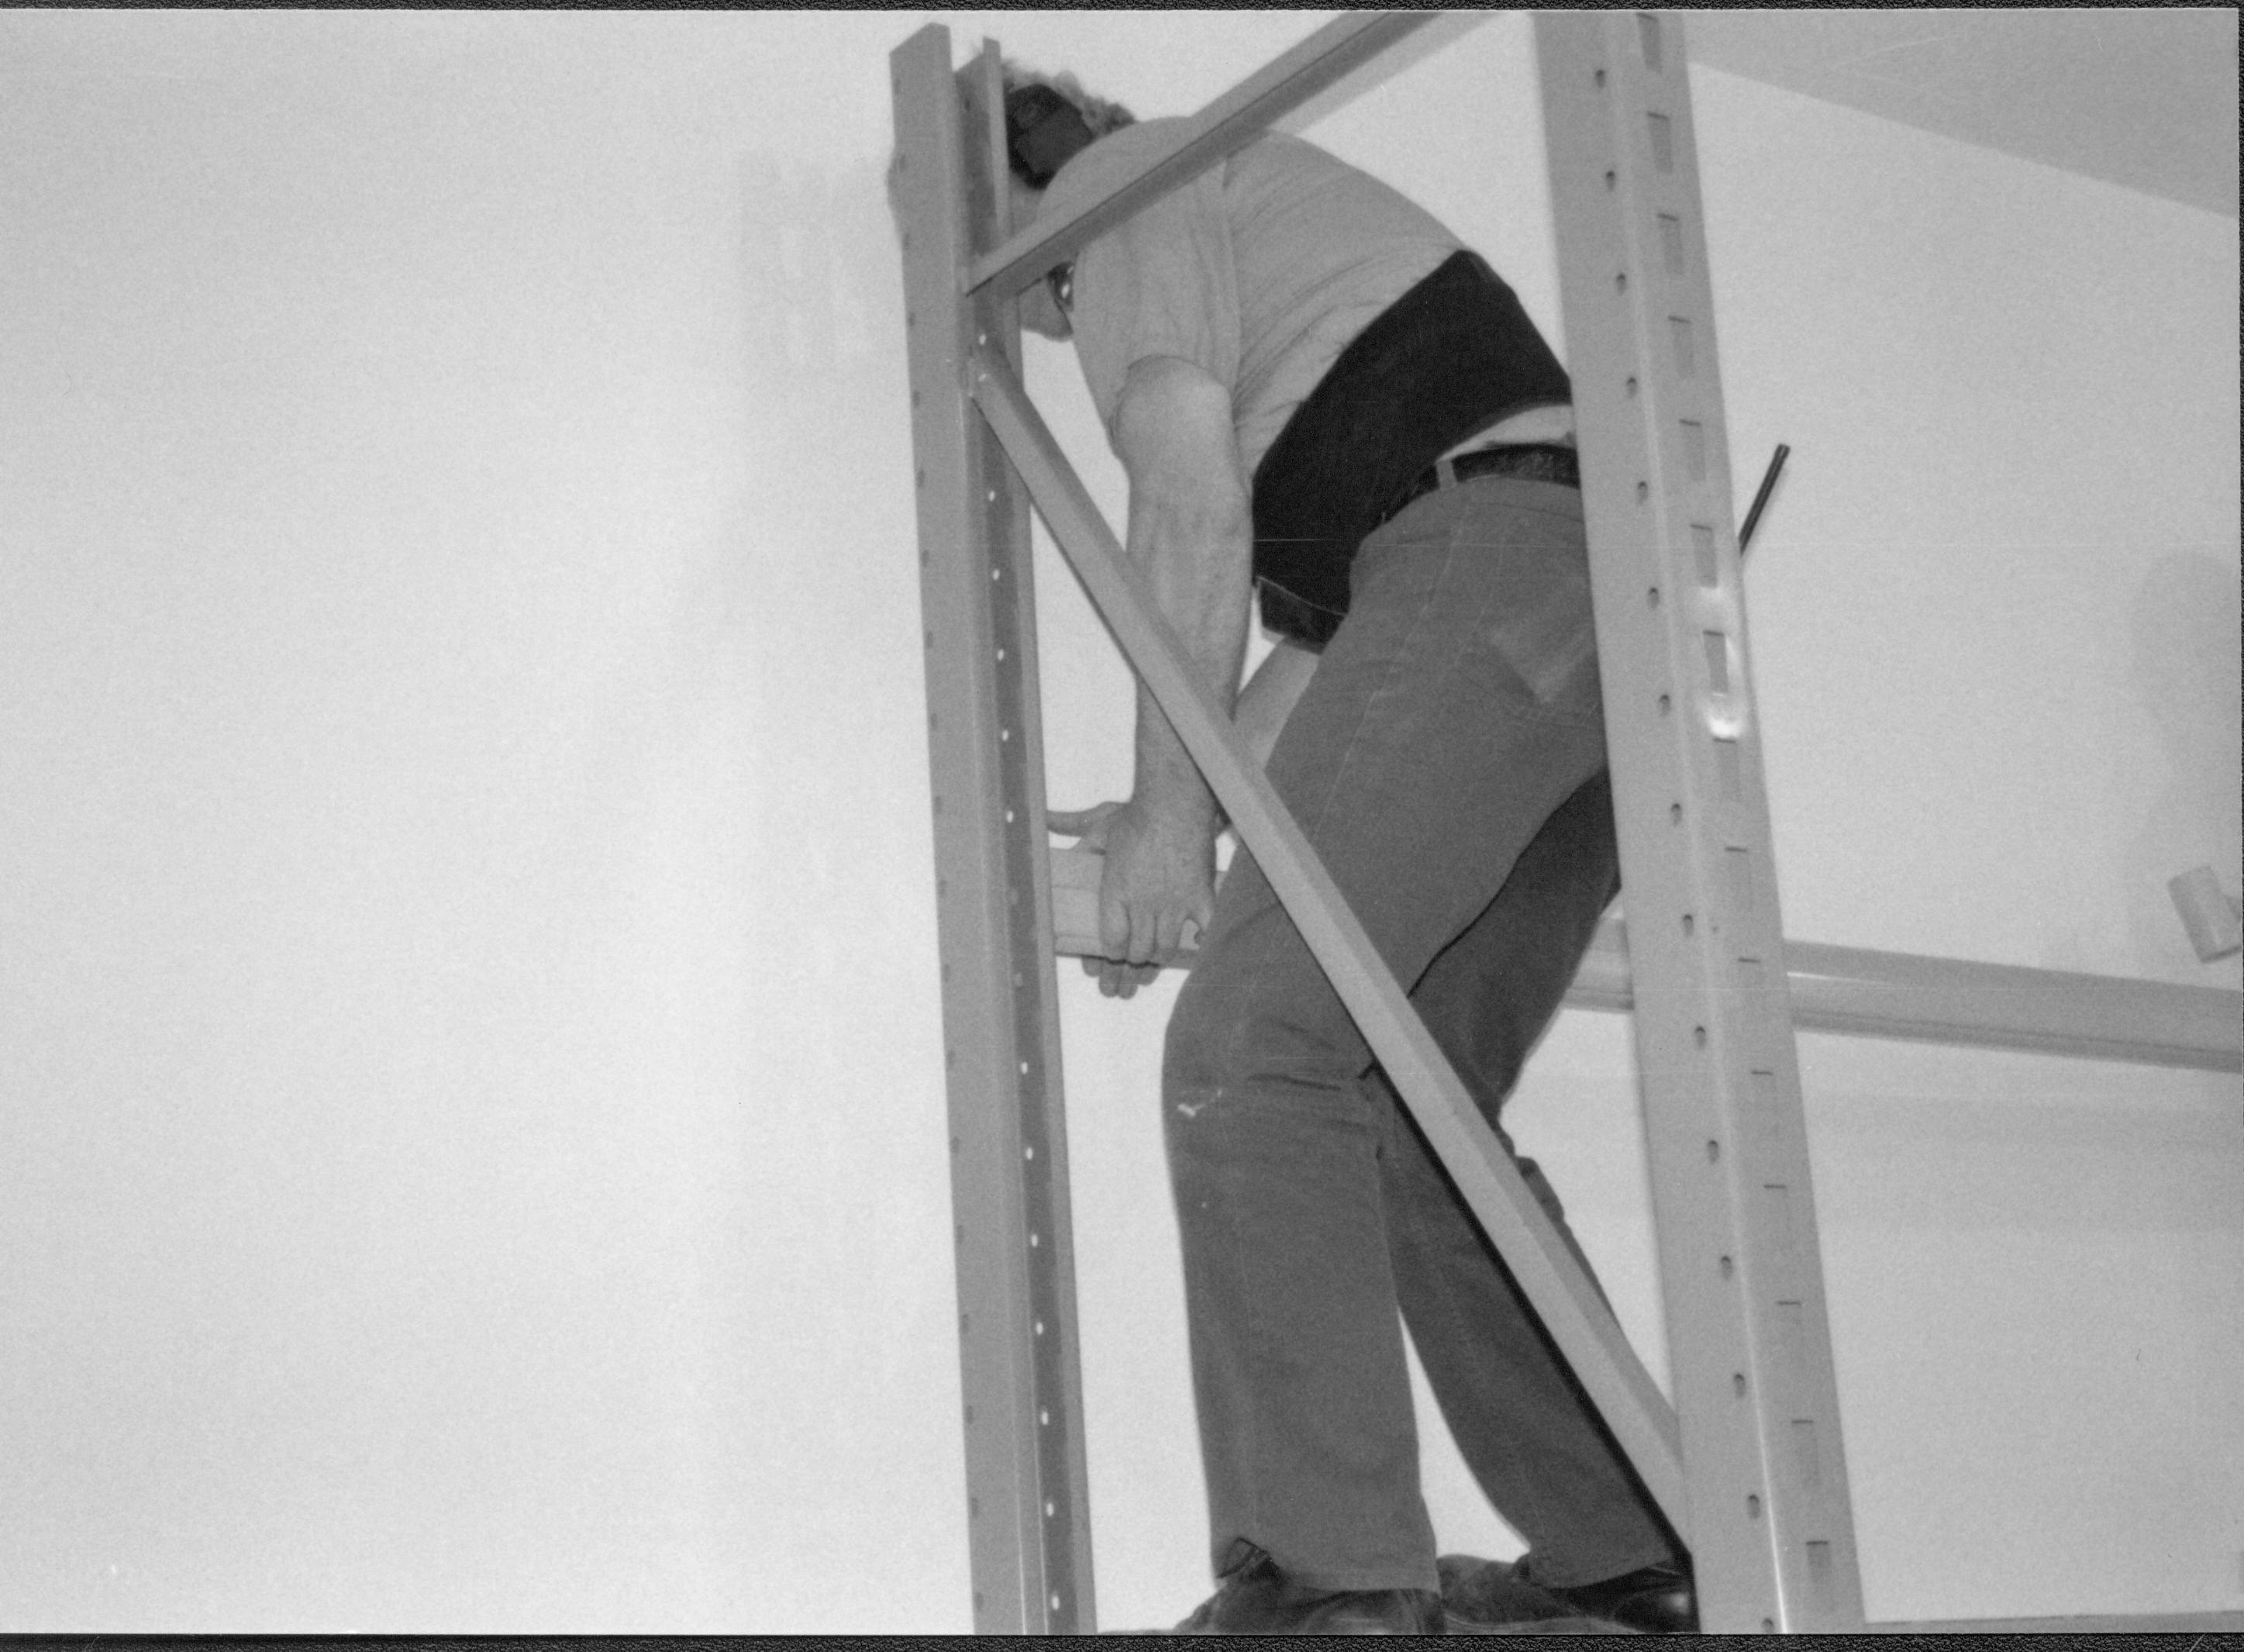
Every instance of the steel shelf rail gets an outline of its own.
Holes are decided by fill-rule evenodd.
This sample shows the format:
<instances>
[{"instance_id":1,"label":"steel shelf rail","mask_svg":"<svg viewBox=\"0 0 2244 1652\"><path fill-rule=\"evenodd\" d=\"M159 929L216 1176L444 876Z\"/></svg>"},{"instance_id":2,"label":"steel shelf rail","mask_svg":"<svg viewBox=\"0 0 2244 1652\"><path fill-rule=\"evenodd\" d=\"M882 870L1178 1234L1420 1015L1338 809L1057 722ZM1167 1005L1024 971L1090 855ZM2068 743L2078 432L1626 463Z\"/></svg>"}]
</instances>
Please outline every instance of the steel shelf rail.
<instances>
[{"instance_id":1,"label":"steel shelf rail","mask_svg":"<svg viewBox=\"0 0 2244 1652\"><path fill-rule=\"evenodd\" d=\"M997 49L954 74L948 30L929 24L892 53L922 568L975 1621L977 1631L1084 1631L1094 1627L1056 1009L1054 904L1082 868L1047 844L1024 485L1131 662L1166 713L1488 1233L1694 1559L1702 1624L1710 1630L1847 1630L1864 1628L1793 1033L1824 1013L1904 1036L1957 1036L1950 986L1904 959L1785 944L1753 699L1686 71L1680 25L1659 14L1538 13L1535 24L1619 844L1632 924L1608 929L1577 988L1633 1012L1676 1399L1670 1407L1532 1197L1228 721L1193 685L1164 620L1020 387L1013 295L1120 220L1222 159L1436 13L1344 15L1210 105L1101 202L1016 233L1008 221ZM2011 1026L2035 982L1982 972L1967 1019ZM2193 1063L2200 1030L2157 1034Z\"/></svg>"},{"instance_id":2,"label":"steel shelf rail","mask_svg":"<svg viewBox=\"0 0 2244 1652\"><path fill-rule=\"evenodd\" d=\"M1798 1029L2222 1073L2244 1073L2244 993L2226 990L1788 940L1786 945L1794 1023ZM1052 849L1051 879L1057 952L1068 957L1096 956L1098 949L1097 902L1102 856L1075 846ZM1626 1012L1634 1006L1625 920L1616 914L1603 921L1566 999L1571 1007Z\"/></svg>"},{"instance_id":3,"label":"steel shelf rail","mask_svg":"<svg viewBox=\"0 0 2244 1652\"><path fill-rule=\"evenodd\" d=\"M1094 1615L1055 970L1053 962L1029 521L1021 489L967 398L963 370L977 348L1018 360L1017 308L1008 300L963 290L968 261L1004 237L1008 199L999 66L994 47L954 78L947 30L923 29L891 55L899 163L894 183L902 232L927 678L943 1035L949 1109L971 1576L977 1630L1089 1630Z\"/></svg>"},{"instance_id":4,"label":"steel shelf rail","mask_svg":"<svg viewBox=\"0 0 2244 1652\"><path fill-rule=\"evenodd\" d=\"M1628 928L1636 1046L1674 1395L1691 1487L1690 1542L1705 1628L1715 1630L1855 1630L1863 1620L1750 660L1687 71L1681 29L1671 17L1607 12L1582 17L1538 14L1536 35L1614 801Z\"/></svg>"}]
</instances>

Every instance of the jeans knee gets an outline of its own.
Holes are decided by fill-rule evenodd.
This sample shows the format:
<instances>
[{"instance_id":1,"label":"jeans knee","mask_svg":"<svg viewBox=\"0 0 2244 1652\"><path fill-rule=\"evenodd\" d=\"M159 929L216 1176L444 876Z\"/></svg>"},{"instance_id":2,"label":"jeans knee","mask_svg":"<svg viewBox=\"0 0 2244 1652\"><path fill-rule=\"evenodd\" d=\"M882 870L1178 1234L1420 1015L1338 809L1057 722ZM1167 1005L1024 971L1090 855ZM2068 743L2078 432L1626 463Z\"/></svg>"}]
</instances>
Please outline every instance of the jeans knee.
<instances>
[{"instance_id":1,"label":"jeans knee","mask_svg":"<svg viewBox=\"0 0 2244 1652\"><path fill-rule=\"evenodd\" d=\"M1373 1115L1362 1093L1362 1053L1328 1037L1255 981L1240 981L1234 991L1212 974L1205 983L1188 981L1173 1010L1165 1044L1162 1086L1164 1127L1173 1173L1281 1161L1338 1137L1371 1139Z\"/></svg>"},{"instance_id":2,"label":"jeans knee","mask_svg":"<svg viewBox=\"0 0 2244 1652\"><path fill-rule=\"evenodd\" d=\"M1194 973L1180 991L1165 1034L1161 1087L1166 1116L1190 1121L1223 1093L1232 1073L1247 1017L1243 992L1226 990L1215 976Z\"/></svg>"}]
</instances>

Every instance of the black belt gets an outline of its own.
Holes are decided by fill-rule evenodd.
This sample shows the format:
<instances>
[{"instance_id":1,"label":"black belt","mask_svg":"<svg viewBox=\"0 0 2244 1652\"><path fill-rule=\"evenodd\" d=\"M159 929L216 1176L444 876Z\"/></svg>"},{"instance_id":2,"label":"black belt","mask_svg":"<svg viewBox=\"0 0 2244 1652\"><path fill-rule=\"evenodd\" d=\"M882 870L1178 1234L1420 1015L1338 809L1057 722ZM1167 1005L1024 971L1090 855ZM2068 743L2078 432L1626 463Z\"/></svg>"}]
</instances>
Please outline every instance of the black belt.
<instances>
[{"instance_id":1,"label":"black belt","mask_svg":"<svg viewBox=\"0 0 2244 1652\"><path fill-rule=\"evenodd\" d=\"M1383 524L1428 492L1478 477L1500 476L1551 482L1578 489L1580 484L1577 449L1559 443L1517 443L1477 450L1429 466L1410 483L1380 518Z\"/></svg>"}]
</instances>

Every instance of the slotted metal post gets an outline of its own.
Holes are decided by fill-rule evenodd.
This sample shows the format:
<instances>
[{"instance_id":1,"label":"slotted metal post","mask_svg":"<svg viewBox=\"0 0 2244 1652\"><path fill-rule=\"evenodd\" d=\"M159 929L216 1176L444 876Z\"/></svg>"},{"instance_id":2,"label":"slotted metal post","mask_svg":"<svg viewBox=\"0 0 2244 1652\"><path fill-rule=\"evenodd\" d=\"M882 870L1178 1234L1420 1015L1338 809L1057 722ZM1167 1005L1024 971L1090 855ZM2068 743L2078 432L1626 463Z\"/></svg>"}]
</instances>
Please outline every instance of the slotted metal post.
<instances>
[{"instance_id":1,"label":"slotted metal post","mask_svg":"<svg viewBox=\"0 0 2244 1652\"><path fill-rule=\"evenodd\" d=\"M954 76L949 30L929 24L891 55L919 532L975 1628L980 1633L1081 1633L1094 1624L1088 1516L1026 499L967 396L964 373L976 349L994 349L1017 364L1019 338L1010 295L967 295L965 271L1007 231L1001 90L994 46Z\"/></svg>"},{"instance_id":2,"label":"slotted metal post","mask_svg":"<svg viewBox=\"0 0 2244 1652\"><path fill-rule=\"evenodd\" d=\"M1746 632L1684 42L1675 18L1642 12L1539 14L1536 27L1568 348L1578 424L1654 1209L1702 1627L1711 1631L1860 1629L1862 1615Z\"/></svg>"}]
</instances>

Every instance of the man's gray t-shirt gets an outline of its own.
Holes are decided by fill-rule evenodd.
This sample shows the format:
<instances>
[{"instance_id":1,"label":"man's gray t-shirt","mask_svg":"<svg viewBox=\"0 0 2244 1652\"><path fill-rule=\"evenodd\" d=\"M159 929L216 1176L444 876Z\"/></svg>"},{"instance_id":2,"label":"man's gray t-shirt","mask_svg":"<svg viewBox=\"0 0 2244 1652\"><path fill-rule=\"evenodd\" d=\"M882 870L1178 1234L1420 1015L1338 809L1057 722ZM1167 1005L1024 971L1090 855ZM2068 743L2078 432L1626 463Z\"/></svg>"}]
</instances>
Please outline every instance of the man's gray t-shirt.
<instances>
[{"instance_id":1,"label":"man's gray t-shirt","mask_svg":"<svg viewBox=\"0 0 2244 1652\"><path fill-rule=\"evenodd\" d=\"M1272 132L1087 246L1075 261L1072 320L1078 355L1095 406L1110 431L1130 366L1149 356L1175 356L1200 366L1231 391L1242 469L1250 477L1298 406L1356 335L1463 246L1438 220L1389 186L1302 140ZM1051 182L1042 210L1048 215L1109 187L1184 122L1157 118L1111 133L1071 159Z\"/></svg>"}]
</instances>

